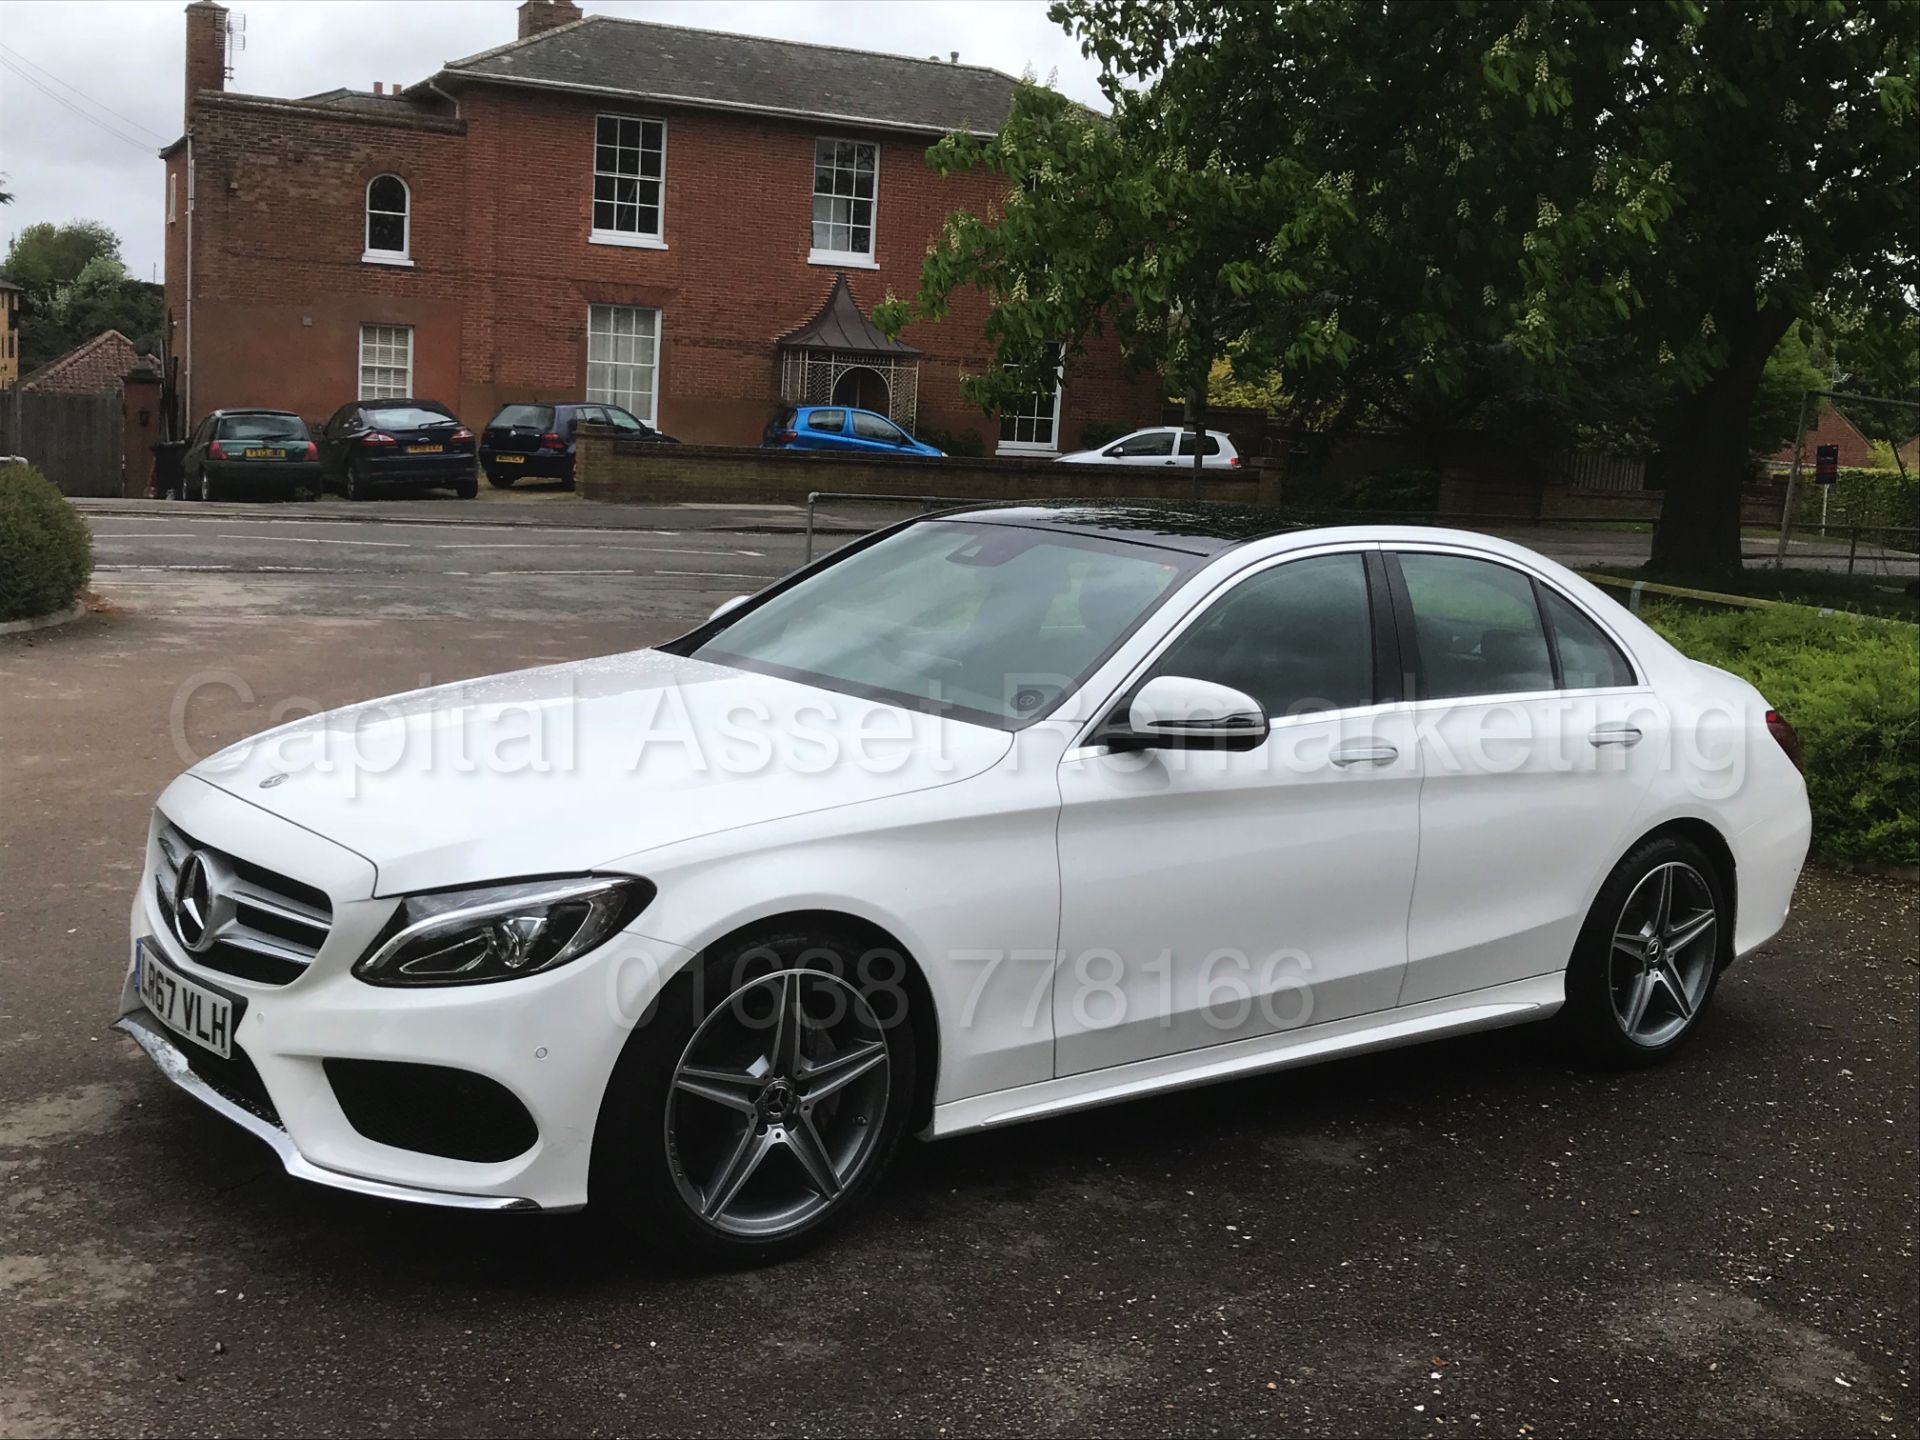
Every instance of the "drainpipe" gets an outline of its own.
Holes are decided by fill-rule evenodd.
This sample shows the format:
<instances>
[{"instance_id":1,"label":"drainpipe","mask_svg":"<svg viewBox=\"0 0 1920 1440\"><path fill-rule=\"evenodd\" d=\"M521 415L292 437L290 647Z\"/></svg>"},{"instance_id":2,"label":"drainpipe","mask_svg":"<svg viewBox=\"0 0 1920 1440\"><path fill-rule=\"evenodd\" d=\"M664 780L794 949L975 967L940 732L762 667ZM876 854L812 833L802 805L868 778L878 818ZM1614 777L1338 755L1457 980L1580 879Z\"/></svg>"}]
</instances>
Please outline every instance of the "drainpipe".
<instances>
[{"instance_id":1,"label":"drainpipe","mask_svg":"<svg viewBox=\"0 0 1920 1440\"><path fill-rule=\"evenodd\" d=\"M422 82L424 87L446 100L453 106L454 118L458 120L462 119L459 99L443 89L432 79Z\"/></svg>"}]
</instances>

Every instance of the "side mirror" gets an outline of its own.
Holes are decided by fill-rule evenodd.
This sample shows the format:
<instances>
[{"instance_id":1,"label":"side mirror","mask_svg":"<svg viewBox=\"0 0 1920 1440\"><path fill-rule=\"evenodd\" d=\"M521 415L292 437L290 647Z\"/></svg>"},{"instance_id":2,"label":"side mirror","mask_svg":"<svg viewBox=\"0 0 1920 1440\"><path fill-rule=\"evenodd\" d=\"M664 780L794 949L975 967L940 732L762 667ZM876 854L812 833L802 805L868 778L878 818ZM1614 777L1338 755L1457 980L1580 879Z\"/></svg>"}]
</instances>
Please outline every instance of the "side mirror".
<instances>
[{"instance_id":1,"label":"side mirror","mask_svg":"<svg viewBox=\"0 0 1920 1440\"><path fill-rule=\"evenodd\" d=\"M747 601L750 597L746 595L738 595L723 602L710 613L709 621L716 620L729 613Z\"/></svg>"},{"instance_id":2,"label":"side mirror","mask_svg":"<svg viewBox=\"0 0 1920 1440\"><path fill-rule=\"evenodd\" d=\"M1210 749L1241 751L1256 749L1268 739L1269 725L1264 710L1254 698L1230 687L1186 676L1163 675L1151 679L1134 694L1123 724L1116 713L1094 738L1119 749L1160 748Z\"/></svg>"}]
</instances>

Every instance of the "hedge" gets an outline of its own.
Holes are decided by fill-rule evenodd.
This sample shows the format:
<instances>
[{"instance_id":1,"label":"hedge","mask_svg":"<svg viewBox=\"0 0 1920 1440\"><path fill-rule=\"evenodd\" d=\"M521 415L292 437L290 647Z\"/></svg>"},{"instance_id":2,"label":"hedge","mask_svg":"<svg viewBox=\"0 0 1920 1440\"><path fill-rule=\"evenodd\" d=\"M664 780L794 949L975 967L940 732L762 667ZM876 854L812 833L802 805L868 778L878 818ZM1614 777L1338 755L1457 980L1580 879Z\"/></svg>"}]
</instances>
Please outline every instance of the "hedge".
<instances>
[{"instance_id":1,"label":"hedge","mask_svg":"<svg viewBox=\"0 0 1920 1440\"><path fill-rule=\"evenodd\" d=\"M90 577L93 562L90 532L76 508L34 468L24 464L0 465L0 622L37 617L69 608Z\"/></svg>"},{"instance_id":2,"label":"hedge","mask_svg":"<svg viewBox=\"0 0 1920 1440\"><path fill-rule=\"evenodd\" d=\"M1920 529L1920 474L1903 474L1898 470L1850 468L1840 470L1835 485L1826 488L1815 483L1811 461L1803 464L1795 506L1795 528L1803 529L1820 523L1824 492L1829 526L1858 524L1868 526Z\"/></svg>"},{"instance_id":3,"label":"hedge","mask_svg":"<svg viewBox=\"0 0 1920 1440\"><path fill-rule=\"evenodd\" d=\"M1920 862L1920 626L1784 606L1761 611L1713 612L1666 606L1648 608L1641 617L1689 656L1748 678L1800 735L1814 826L1813 848L1822 859L1905 865Z\"/></svg>"}]
</instances>

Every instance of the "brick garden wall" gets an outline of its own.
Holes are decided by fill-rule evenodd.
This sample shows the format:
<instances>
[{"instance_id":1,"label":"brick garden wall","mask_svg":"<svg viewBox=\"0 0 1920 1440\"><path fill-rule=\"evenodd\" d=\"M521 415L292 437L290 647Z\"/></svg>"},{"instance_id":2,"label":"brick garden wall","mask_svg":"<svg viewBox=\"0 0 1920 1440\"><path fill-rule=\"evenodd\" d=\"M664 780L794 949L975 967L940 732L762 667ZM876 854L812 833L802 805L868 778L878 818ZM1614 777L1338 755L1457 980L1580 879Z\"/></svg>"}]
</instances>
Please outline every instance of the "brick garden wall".
<instances>
[{"instance_id":1,"label":"brick garden wall","mask_svg":"<svg viewBox=\"0 0 1920 1440\"><path fill-rule=\"evenodd\" d=\"M1040 460L859 456L727 446L664 446L614 439L611 429L582 426L577 437L576 484L584 499L621 503L804 503L810 492L916 495L991 500L1120 498L1189 499L1192 493L1191 471L1156 468L1066 466ZM1271 503L1260 471L1207 475L1204 498L1248 504Z\"/></svg>"}]
</instances>

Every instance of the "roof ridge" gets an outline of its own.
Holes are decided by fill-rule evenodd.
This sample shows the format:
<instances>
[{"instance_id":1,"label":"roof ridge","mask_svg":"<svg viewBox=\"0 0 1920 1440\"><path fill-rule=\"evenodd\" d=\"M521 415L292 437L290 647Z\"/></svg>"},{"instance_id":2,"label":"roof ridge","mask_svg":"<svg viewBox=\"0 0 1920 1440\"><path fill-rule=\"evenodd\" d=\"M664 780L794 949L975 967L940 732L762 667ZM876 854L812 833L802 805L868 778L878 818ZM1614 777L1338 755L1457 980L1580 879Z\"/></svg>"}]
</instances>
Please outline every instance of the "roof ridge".
<instances>
[{"instance_id":1,"label":"roof ridge","mask_svg":"<svg viewBox=\"0 0 1920 1440\"><path fill-rule=\"evenodd\" d=\"M115 328L110 327L19 377L17 386L24 387L27 383L69 366L81 360L110 339L116 338L139 356L139 352L129 338Z\"/></svg>"},{"instance_id":2,"label":"roof ridge","mask_svg":"<svg viewBox=\"0 0 1920 1440\"><path fill-rule=\"evenodd\" d=\"M564 32L594 23L606 23L736 39L755 40L810 49L894 60L920 65L935 65L946 71L967 70L990 74L1018 83L1021 79L995 67L847 46L721 29L676 24L633 17L592 14L575 21L443 65L442 69L451 69L473 63Z\"/></svg>"}]
</instances>

